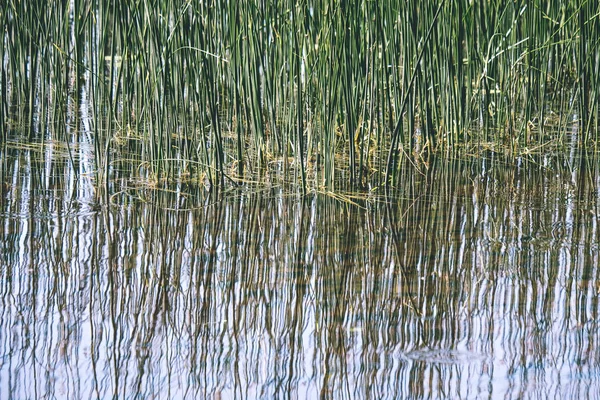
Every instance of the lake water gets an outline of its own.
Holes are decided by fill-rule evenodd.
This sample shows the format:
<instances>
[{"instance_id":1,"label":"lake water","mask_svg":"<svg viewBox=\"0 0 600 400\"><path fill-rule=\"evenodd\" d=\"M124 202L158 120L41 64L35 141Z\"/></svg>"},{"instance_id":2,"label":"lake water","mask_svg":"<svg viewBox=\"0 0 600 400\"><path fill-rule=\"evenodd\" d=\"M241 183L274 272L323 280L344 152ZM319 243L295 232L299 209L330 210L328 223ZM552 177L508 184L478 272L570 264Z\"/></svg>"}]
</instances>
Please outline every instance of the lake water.
<instances>
[{"instance_id":1,"label":"lake water","mask_svg":"<svg viewBox=\"0 0 600 400\"><path fill-rule=\"evenodd\" d=\"M510 160L479 158L433 162L428 169L416 170L407 164L399 188L388 195L377 192L338 195L315 193L303 197L279 185L212 192L182 185L159 189L124 180L110 187L110 202L96 202L93 181L80 164L78 177L69 162L56 156L50 142L41 151L18 146L2 151L0 249L0 399L49 398L324 398L345 399L368 398L600 398L599 261L600 172L598 158L551 156Z\"/></svg>"}]
</instances>

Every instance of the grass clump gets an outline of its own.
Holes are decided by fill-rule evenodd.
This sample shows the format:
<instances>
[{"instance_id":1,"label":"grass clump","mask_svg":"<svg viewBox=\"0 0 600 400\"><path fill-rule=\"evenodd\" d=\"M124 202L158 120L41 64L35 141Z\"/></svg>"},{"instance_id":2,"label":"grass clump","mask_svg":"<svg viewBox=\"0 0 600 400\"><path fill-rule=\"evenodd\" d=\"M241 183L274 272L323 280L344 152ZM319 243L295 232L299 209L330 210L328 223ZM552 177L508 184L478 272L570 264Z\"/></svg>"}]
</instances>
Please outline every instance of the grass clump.
<instances>
[{"instance_id":1,"label":"grass clump","mask_svg":"<svg viewBox=\"0 0 600 400\"><path fill-rule=\"evenodd\" d=\"M108 183L119 159L136 159L131 169L142 172L155 182L194 177L213 187L228 183L271 179L298 183L302 189L394 185L401 162L426 163L429 155L502 147L510 155L572 146L587 147L598 142L598 81L599 77L598 28L599 4L588 1L553 2L492 0L479 2L463 0L441 2L370 1L344 2L322 1L305 2L161 1L112 2L101 0L62 2L7 0L0 9L2 62L0 119L2 143L8 143L9 120L17 120L28 128L27 140L93 141L97 184ZM134 140L123 140L123 132L136 132Z\"/></svg>"}]
</instances>

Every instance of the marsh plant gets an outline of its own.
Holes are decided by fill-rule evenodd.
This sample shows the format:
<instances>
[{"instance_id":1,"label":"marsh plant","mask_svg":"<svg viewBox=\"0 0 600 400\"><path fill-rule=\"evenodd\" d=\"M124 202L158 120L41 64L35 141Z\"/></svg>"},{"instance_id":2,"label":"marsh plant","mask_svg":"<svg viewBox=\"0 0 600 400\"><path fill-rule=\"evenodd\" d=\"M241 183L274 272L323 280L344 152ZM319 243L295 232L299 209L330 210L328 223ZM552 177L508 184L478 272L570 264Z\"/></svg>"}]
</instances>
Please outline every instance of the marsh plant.
<instances>
[{"instance_id":1,"label":"marsh plant","mask_svg":"<svg viewBox=\"0 0 600 400\"><path fill-rule=\"evenodd\" d=\"M6 0L0 7L2 68L0 117L2 146L24 140L39 143L49 140L64 141L69 148L85 143L92 144L95 182L100 188L119 174L137 173L152 183L183 181L215 186L261 181L293 182L303 190L394 185L400 165L407 160L419 167L433 154L472 154L482 150L514 155L565 148L595 146L598 139L599 3L584 0L558 2L514 0L392 1L185 1L141 0L125 2L101 0L43 1Z\"/></svg>"}]
</instances>

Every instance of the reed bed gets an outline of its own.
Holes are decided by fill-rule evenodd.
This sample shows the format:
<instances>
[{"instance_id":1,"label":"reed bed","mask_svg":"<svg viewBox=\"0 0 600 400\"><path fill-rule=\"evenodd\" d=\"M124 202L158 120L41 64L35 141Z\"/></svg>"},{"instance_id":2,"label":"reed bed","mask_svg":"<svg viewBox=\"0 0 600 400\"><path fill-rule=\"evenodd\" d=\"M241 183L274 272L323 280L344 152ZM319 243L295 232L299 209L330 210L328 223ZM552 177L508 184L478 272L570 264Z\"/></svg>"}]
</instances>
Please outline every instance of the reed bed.
<instances>
[{"instance_id":1,"label":"reed bed","mask_svg":"<svg viewBox=\"0 0 600 400\"><path fill-rule=\"evenodd\" d=\"M473 2L465 0L434 2L380 1L335 2L331 1L156 1L112 2L105 0L74 0L69 2L8 0L0 6L2 69L0 80L0 138L5 146L18 131L28 141L63 140L70 145L85 140L93 143L97 187L107 187L122 167L141 174L154 183L186 180L213 187L225 184L275 180L298 183L302 189L396 185L401 162L426 163L431 154L469 154L475 149L501 149L510 155L596 145L598 140L598 100L600 56L598 49L600 5L590 1L551 2L494 0Z\"/></svg>"}]
</instances>

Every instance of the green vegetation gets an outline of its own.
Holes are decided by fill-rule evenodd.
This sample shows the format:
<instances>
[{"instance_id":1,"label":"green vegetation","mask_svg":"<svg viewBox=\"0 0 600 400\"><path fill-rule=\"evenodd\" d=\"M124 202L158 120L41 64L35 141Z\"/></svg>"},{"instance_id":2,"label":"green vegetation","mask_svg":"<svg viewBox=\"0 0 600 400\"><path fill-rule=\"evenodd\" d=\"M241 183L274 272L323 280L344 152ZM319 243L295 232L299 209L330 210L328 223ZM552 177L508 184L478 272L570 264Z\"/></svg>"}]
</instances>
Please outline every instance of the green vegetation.
<instances>
[{"instance_id":1,"label":"green vegetation","mask_svg":"<svg viewBox=\"0 0 600 400\"><path fill-rule=\"evenodd\" d=\"M122 2L96 0L63 2L7 0L0 9L2 67L0 116L3 147L18 137L28 141L63 140L69 149L81 143L93 143L96 185L103 188L114 177L134 172L150 182L193 182L210 186L272 180L297 183L302 190L325 188L332 191L344 184L356 188L395 184L400 164L405 161L425 165L430 154L468 154L489 150L513 156L574 146L580 148L595 146L598 140L598 96L600 73L598 3L589 1L553 2L540 1L477 1L457 0L441 2L373 1L342 2L330 1L217 1L208 2L145 0Z\"/></svg>"}]
</instances>

